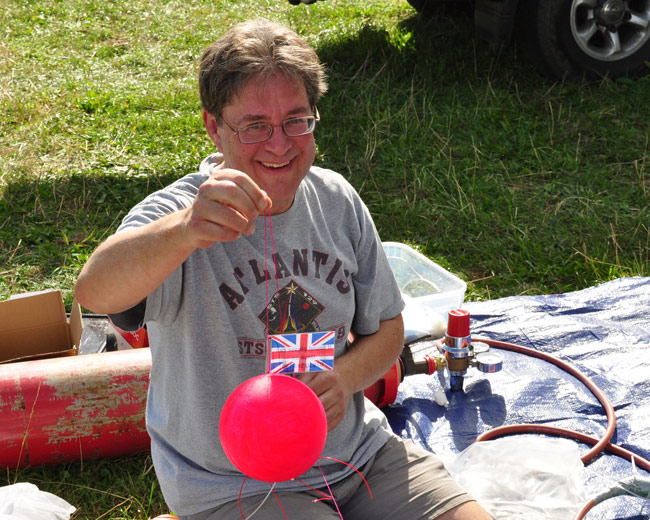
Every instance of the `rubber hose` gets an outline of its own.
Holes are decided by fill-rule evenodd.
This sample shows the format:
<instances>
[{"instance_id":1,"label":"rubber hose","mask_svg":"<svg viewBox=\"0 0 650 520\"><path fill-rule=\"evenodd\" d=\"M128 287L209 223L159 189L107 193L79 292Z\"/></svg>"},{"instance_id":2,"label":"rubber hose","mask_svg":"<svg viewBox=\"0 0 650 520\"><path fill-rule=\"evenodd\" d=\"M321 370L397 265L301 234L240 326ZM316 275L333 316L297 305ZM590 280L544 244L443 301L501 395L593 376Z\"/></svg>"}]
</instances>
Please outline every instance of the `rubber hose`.
<instances>
[{"instance_id":1,"label":"rubber hose","mask_svg":"<svg viewBox=\"0 0 650 520\"><path fill-rule=\"evenodd\" d=\"M600 388L587 376L576 368L554 356L523 346L496 340L472 337L472 341L482 342L494 348L516 352L549 362L578 379L588 388L604 408L607 416L607 427L605 433L600 439L575 431L557 427L531 424L523 424L497 427L478 436L476 442L486 441L501 436L525 433L536 433L571 438L594 447L580 458L585 465L592 460L604 450L634 463L650 473L650 461L622 447L615 445L610 442L616 428L616 420L614 408ZM594 507L595 501L591 500L584 504L573 520L582 520L590 509Z\"/></svg>"}]
</instances>

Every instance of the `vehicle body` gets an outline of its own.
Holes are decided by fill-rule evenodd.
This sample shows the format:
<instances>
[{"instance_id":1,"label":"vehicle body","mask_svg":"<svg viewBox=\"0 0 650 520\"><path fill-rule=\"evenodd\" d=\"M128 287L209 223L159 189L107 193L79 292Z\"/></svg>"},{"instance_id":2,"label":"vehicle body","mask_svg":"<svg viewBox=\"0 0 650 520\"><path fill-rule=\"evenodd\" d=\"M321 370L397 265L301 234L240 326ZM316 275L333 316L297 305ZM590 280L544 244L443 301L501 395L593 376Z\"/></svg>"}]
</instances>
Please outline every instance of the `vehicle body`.
<instances>
[{"instance_id":1,"label":"vehicle body","mask_svg":"<svg viewBox=\"0 0 650 520\"><path fill-rule=\"evenodd\" d=\"M650 0L470 0L473 5L475 27L480 36L488 42L499 44L507 44L516 39L527 57L542 74L558 80L585 77L590 78L632 76L640 76L650 72ZM466 0L406 0L422 17L433 17L439 4ZM288 0L295 5L302 3L312 4L317 0Z\"/></svg>"},{"instance_id":2,"label":"vehicle body","mask_svg":"<svg viewBox=\"0 0 650 520\"><path fill-rule=\"evenodd\" d=\"M650 73L650 0L474 0L474 21L478 34L489 42L506 43L516 39L526 55L541 73L556 79L572 78L584 76L594 78L603 77L638 76ZM427 16L427 7L437 0L409 0L410 4L423 15Z\"/></svg>"}]
</instances>

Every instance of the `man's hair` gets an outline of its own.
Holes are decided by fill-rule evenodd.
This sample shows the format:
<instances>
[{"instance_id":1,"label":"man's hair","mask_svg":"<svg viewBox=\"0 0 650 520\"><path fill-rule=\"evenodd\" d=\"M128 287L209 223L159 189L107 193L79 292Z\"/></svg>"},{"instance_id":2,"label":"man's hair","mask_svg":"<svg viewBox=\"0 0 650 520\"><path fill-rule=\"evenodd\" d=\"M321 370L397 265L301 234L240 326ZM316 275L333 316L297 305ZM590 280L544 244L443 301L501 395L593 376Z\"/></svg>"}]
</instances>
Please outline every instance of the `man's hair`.
<instances>
[{"instance_id":1,"label":"man's hair","mask_svg":"<svg viewBox=\"0 0 650 520\"><path fill-rule=\"evenodd\" d=\"M310 105L314 107L327 88L324 68L313 48L300 36L283 25L263 19L241 22L208 47L204 52L201 60L199 74L199 88L202 107L220 122L223 108L229 104L251 78L258 78L263 82L272 76L280 74L290 79L304 84Z\"/></svg>"}]
</instances>

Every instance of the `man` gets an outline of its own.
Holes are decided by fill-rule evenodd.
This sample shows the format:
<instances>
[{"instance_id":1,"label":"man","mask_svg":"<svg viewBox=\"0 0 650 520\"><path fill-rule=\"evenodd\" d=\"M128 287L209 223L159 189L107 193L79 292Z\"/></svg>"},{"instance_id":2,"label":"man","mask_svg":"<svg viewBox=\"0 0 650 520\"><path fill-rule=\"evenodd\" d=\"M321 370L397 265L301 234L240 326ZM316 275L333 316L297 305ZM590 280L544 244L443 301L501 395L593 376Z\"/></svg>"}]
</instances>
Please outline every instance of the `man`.
<instances>
[{"instance_id":1,"label":"man","mask_svg":"<svg viewBox=\"0 0 650 520\"><path fill-rule=\"evenodd\" d=\"M312 166L315 156L314 128L319 118L316 103L326 90L324 70L312 48L293 32L276 23L260 20L238 25L206 50L201 61L199 80L204 126L219 152L206 158L196 172L149 196L129 212L117 232L98 247L81 272L75 292L80 303L93 311L110 314L118 326L136 328L146 322L153 359L147 409L147 422L156 472L168 506L183 519L200 520L240 517L239 506L246 516L263 504L254 514L258 519L338 518L337 505L346 519L425 518L481 520L491 518L452 481L436 457L392 435L383 414L363 397L362 391L386 372L400 354L403 345L402 300L367 208L352 187L338 173ZM328 437L323 456L345 461L350 467L324 458L320 464L337 502L322 499L322 495L306 486L328 490L318 466L296 480L275 485L281 508L275 500L263 501L270 484L245 478L227 459L219 442L219 412L229 395L241 382L266 371L267 334L319 331L336 331L336 356L333 370L299 376L322 401L328 421ZM350 466L363 472L375 497L371 500L362 480ZM350 346L346 341L350 332L355 338Z\"/></svg>"}]
</instances>

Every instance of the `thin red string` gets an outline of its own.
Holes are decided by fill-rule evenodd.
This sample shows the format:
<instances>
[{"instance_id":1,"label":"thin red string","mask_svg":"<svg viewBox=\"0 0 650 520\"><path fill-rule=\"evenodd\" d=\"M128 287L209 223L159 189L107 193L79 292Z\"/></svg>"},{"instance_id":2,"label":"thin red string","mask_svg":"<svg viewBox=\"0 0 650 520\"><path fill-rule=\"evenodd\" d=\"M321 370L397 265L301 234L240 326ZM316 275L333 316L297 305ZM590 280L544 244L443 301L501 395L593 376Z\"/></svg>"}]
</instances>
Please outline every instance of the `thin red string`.
<instances>
[{"instance_id":1,"label":"thin red string","mask_svg":"<svg viewBox=\"0 0 650 520\"><path fill-rule=\"evenodd\" d=\"M246 520L246 518L242 510L241 503L242 494L244 486L248 478L247 475L242 482L239 493L238 500L238 506L240 514L244 520Z\"/></svg>"},{"instance_id":2,"label":"thin red string","mask_svg":"<svg viewBox=\"0 0 650 520\"><path fill-rule=\"evenodd\" d=\"M285 520L288 520L288 518L285 511L277 494L274 488L273 492L274 496L280 507L284 516Z\"/></svg>"},{"instance_id":3,"label":"thin red string","mask_svg":"<svg viewBox=\"0 0 650 520\"><path fill-rule=\"evenodd\" d=\"M264 221L264 265L265 287L266 316L266 350L267 354L266 359L266 373L270 373L271 357L269 338L269 309L268 274L268 246L267 231L266 218ZM269 210L268 218L271 218Z\"/></svg>"},{"instance_id":4,"label":"thin red string","mask_svg":"<svg viewBox=\"0 0 650 520\"><path fill-rule=\"evenodd\" d=\"M351 468L361 477L367 488L371 499L373 498L372 495L371 489L367 481L362 473L355 467L345 462L338 459L332 457L322 456L318 458L329 460L330 460L343 464Z\"/></svg>"},{"instance_id":5,"label":"thin red string","mask_svg":"<svg viewBox=\"0 0 650 520\"><path fill-rule=\"evenodd\" d=\"M268 217L271 240L272 251L272 255L274 266L276 285L276 291L279 291L279 282L277 276L277 261L274 243L274 237L272 221L270 210L269 211Z\"/></svg>"},{"instance_id":6,"label":"thin red string","mask_svg":"<svg viewBox=\"0 0 650 520\"><path fill-rule=\"evenodd\" d=\"M268 307L269 303L268 275L268 238L266 221L265 217L264 230L264 259L265 281L265 297L267 305L266 320L267 373L270 372L271 355L270 350L270 332ZM271 214L269 209L268 215L269 229L276 284L276 293L278 296L278 311L280 314L280 329L283 333L285 326L285 317L281 310L281 304L279 290L279 282L277 276L277 261L275 249ZM317 464L329 492L329 496L325 493L318 490L308 485L300 479L294 479L321 495L322 497L313 501L332 500L341 519L344 520L341 512L320 463ZM351 468L360 475L368 490L371 500L372 494L369 484L361 472L353 466L345 462L335 458L329 457L320 457L320 458L334 461L345 465ZM242 483L239 493L238 504L240 515L246 520L241 507L241 501L244 485L248 477L246 477ZM271 489L281 509L285 519L288 520L286 513L276 492L275 489Z\"/></svg>"},{"instance_id":7,"label":"thin red string","mask_svg":"<svg viewBox=\"0 0 650 520\"><path fill-rule=\"evenodd\" d=\"M270 340L269 311L268 307L270 302L269 298L268 279L270 275L268 268L268 240L266 219L268 218L271 249L274 271L274 276L276 283L276 292L278 299L277 304L280 317L280 332L284 332L286 322L286 318L282 311L281 300L281 296L279 290L279 281L277 275L278 270L277 265L277 260L274 242L273 228L271 214L269 209L268 215L265 215L264 228L264 262L265 284L266 318L266 342L267 354L266 373L270 372L271 359L270 344Z\"/></svg>"},{"instance_id":8,"label":"thin red string","mask_svg":"<svg viewBox=\"0 0 650 520\"><path fill-rule=\"evenodd\" d=\"M285 313L288 313L287 308L284 313L282 310L280 294L279 281L277 274L278 272L277 261L277 257L274 242L274 236L272 220L270 210L269 211L268 218L271 241L271 245L272 255L274 270L274 278L276 282L276 293L278 296L278 310L280 314L280 331L284 332L286 325L286 318ZM268 295L267 297L267 304L268 302ZM267 329L268 332L268 326Z\"/></svg>"},{"instance_id":9,"label":"thin red string","mask_svg":"<svg viewBox=\"0 0 650 520\"><path fill-rule=\"evenodd\" d=\"M314 500L314 501L327 500L331 499L331 496L311 486L305 482L298 478L293 479L299 482L314 492L318 493L318 494L322 495L322 498Z\"/></svg>"},{"instance_id":10,"label":"thin red string","mask_svg":"<svg viewBox=\"0 0 650 520\"><path fill-rule=\"evenodd\" d=\"M324 480L331 497L332 501L333 502L341 520L344 520L341 512L337 502L332 491L323 471L321 466L318 462L318 466L322 476Z\"/></svg>"}]
</instances>

